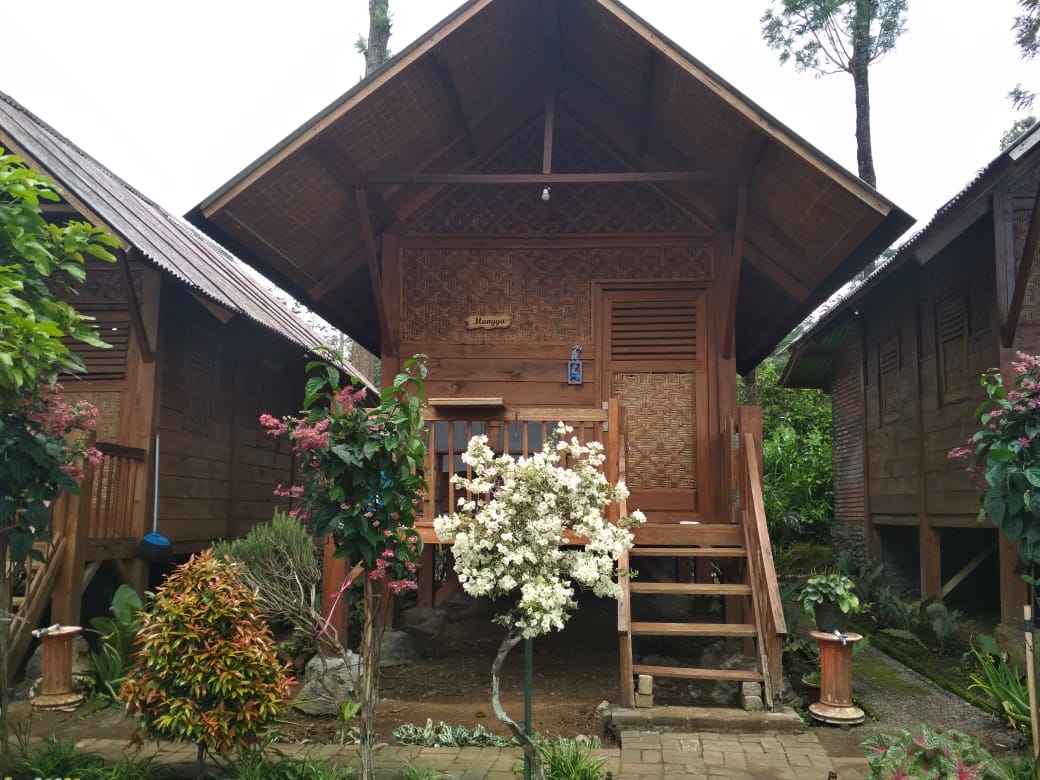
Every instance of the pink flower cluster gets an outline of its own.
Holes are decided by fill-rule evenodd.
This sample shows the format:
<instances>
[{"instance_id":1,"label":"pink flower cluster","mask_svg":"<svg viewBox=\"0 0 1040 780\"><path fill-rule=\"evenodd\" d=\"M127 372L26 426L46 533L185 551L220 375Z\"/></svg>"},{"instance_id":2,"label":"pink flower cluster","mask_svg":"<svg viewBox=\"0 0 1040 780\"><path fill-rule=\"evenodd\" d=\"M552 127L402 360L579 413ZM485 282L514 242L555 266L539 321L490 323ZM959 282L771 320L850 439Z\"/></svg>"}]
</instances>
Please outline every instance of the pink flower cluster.
<instances>
[{"instance_id":1,"label":"pink flower cluster","mask_svg":"<svg viewBox=\"0 0 1040 780\"><path fill-rule=\"evenodd\" d=\"M21 400L22 411L30 433L64 440L59 468L62 473L77 481L83 478L82 462L84 458L94 467L101 466L104 456L96 447L86 445L86 435L95 430L98 418L98 409L87 401L81 401L71 404L66 401L62 394L64 388L59 384L40 387L36 397L24 396Z\"/></svg>"},{"instance_id":2,"label":"pink flower cluster","mask_svg":"<svg viewBox=\"0 0 1040 780\"><path fill-rule=\"evenodd\" d=\"M363 397L365 393L362 388L354 388L350 386L344 388L333 396L334 402L342 407L341 413L346 414L351 412L354 407Z\"/></svg>"}]
</instances>

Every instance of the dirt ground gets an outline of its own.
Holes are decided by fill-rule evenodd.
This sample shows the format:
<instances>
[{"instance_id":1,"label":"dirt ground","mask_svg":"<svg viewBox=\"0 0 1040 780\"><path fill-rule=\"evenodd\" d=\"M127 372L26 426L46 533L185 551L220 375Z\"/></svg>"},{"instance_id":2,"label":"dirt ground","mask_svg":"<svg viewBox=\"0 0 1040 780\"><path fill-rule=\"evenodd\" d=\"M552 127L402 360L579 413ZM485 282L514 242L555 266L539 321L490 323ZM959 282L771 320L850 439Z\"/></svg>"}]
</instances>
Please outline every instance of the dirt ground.
<instances>
[{"instance_id":1,"label":"dirt ground","mask_svg":"<svg viewBox=\"0 0 1040 780\"><path fill-rule=\"evenodd\" d=\"M392 730L402 724L424 725L427 720L471 727L480 724L493 733L505 734L509 732L494 715L491 704L491 665L505 631L493 623L494 605L462 596L437 612L439 619L419 630L409 631L420 662L413 665L382 668L376 726L378 740L392 741ZM533 645L533 728L546 736L605 735L597 707L603 700L617 702L619 678L615 603L590 598L572 618L563 632L537 639ZM130 735L134 724L115 707L97 711L88 702L71 712L34 710L23 700L11 707L16 722L30 722L33 737L55 735L82 738L117 738ZM309 717L293 709L279 729L287 739L330 742L341 725L335 717ZM523 717L523 644L508 656L502 678L502 701L507 712L520 723Z\"/></svg>"},{"instance_id":2,"label":"dirt ground","mask_svg":"<svg viewBox=\"0 0 1040 780\"><path fill-rule=\"evenodd\" d=\"M399 616L397 627L408 627L419 662L382 669L376 720L377 739L391 743L393 728L403 724L425 725L426 720L470 727L480 724L493 733L509 733L492 712L490 668L504 630L492 623L494 605L459 595L430 621L420 614ZM563 631L534 641L533 684L533 728L546 736L595 735L612 744L597 710L602 701L617 703L619 684L616 604L588 597ZM858 744L874 731L898 732L900 728L924 722L935 728L959 728L980 737L989 748L1003 753L1016 739L1002 724L885 657L872 650L854 666L855 692L879 717L858 727L821 734L821 739L851 755L860 755ZM134 724L116 708L96 711L87 703L73 712L31 712L33 737L53 735L81 738L119 738L130 735ZM333 741L340 724L333 717L310 717L293 710L279 729L284 739L321 743ZM655 704L717 704L718 691L682 682L659 680L655 687ZM504 669L502 687L504 708L519 722L523 715L522 691L523 645L513 650ZM22 700L13 709L15 723L25 723L32 708ZM668 657L675 648L648 648Z\"/></svg>"}]
</instances>

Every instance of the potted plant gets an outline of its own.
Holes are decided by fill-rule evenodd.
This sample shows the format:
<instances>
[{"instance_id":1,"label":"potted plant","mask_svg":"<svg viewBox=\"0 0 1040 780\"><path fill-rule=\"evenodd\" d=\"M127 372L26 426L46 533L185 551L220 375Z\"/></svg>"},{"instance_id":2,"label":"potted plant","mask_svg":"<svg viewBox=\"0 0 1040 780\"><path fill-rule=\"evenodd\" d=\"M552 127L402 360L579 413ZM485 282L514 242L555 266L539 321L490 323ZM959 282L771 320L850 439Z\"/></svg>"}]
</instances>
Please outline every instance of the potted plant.
<instances>
[{"instance_id":1,"label":"potted plant","mask_svg":"<svg viewBox=\"0 0 1040 780\"><path fill-rule=\"evenodd\" d=\"M860 600L855 591L855 584L848 576L838 573L823 573L810 576L801 591L800 600L805 612L815 616L817 630L828 632L837 631L844 633L847 626L848 615L862 610Z\"/></svg>"}]
</instances>

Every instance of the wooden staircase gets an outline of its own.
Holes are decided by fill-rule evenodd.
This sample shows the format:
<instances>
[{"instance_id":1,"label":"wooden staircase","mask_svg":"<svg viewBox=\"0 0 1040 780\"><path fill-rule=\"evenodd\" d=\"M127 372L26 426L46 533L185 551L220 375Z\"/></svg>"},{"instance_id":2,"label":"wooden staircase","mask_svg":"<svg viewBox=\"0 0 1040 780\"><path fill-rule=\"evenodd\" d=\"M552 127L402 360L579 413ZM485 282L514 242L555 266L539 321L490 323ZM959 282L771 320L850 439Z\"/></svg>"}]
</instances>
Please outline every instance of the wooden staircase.
<instances>
[{"instance_id":1,"label":"wooden staircase","mask_svg":"<svg viewBox=\"0 0 1040 780\"><path fill-rule=\"evenodd\" d=\"M786 632L765 524L757 446L753 432L739 435L732 431L738 457L734 459L733 477L740 499L732 522L711 524L657 523L636 530L636 543L621 563L622 570L618 625L621 660L621 698L623 706L636 706L633 678L637 675L690 680L712 680L761 683L764 703L771 710L777 703L781 672L780 659L782 637ZM633 645L641 637L715 638L733 641L735 650L755 659L755 667L746 669L705 668L694 666L669 666L636 662ZM722 619L704 617L692 609L706 597L716 597L722 605ZM668 618L655 614L663 604ZM624 575L630 570L637 572L636 579ZM674 620L677 614L685 616L681 621Z\"/></svg>"}]
</instances>

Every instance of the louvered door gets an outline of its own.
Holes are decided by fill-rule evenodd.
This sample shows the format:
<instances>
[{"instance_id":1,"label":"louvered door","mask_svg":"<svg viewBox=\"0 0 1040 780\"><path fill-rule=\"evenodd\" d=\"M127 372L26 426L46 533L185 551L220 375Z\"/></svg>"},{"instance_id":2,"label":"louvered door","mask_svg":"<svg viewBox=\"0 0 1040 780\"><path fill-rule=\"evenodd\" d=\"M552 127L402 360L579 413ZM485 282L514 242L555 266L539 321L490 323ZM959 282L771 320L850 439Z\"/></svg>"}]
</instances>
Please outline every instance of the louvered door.
<instances>
[{"instance_id":1,"label":"louvered door","mask_svg":"<svg viewBox=\"0 0 1040 780\"><path fill-rule=\"evenodd\" d=\"M602 289L599 355L603 397L618 398L626 410L629 449L627 483L633 494L628 506L642 509L655 522L699 520L710 488L701 475L706 472L704 459L707 455L707 394L704 290L691 288L640 287Z\"/></svg>"}]
</instances>

